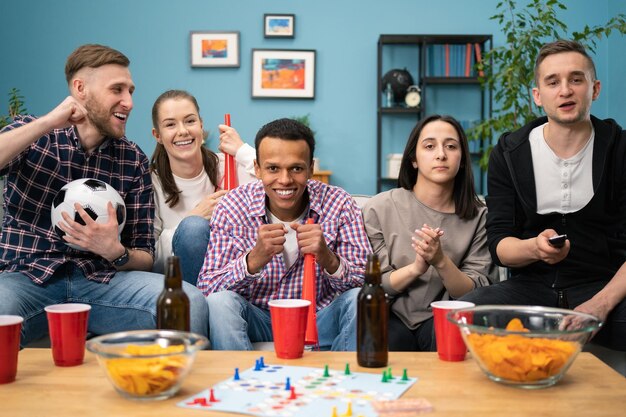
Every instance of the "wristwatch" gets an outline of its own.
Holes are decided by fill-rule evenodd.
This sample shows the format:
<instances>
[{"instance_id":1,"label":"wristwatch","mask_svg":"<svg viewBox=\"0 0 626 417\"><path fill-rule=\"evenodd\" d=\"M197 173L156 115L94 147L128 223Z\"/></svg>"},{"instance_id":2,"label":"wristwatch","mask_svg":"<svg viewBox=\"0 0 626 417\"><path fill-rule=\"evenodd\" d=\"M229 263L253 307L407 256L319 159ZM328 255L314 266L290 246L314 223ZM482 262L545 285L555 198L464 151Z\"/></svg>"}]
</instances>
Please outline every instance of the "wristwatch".
<instances>
[{"instance_id":1,"label":"wristwatch","mask_svg":"<svg viewBox=\"0 0 626 417\"><path fill-rule=\"evenodd\" d=\"M129 252L128 248L124 247L124 253L119 257L112 261L112 264L117 267L120 267L126 264L129 260Z\"/></svg>"}]
</instances>

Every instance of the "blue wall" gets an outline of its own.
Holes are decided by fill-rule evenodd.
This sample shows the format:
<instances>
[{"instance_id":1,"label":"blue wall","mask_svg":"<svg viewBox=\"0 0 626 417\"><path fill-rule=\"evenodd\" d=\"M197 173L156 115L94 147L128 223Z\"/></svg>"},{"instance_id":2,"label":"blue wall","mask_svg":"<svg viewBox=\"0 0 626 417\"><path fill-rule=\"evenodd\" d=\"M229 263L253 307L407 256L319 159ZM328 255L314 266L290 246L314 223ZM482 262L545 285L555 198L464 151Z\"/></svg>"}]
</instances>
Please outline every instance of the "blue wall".
<instances>
[{"instance_id":1,"label":"blue wall","mask_svg":"<svg viewBox=\"0 0 626 417\"><path fill-rule=\"evenodd\" d=\"M249 143L261 125L278 117L310 114L319 145L317 154L323 169L333 170L332 182L354 193L373 193L375 189L376 77L376 44L380 33L492 33L496 47L504 42L494 22L488 19L494 12L498 0L465 1L461 0L397 0L390 2L367 0L262 0L209 1L205 0L110 0L97 2L81 0L35 0L30 2L2 1L0 17L0 37L5 45L0 63L0 104L4 106L6 92L12 87L18 87L26 98L28 110L35 114L44 114L60 102L67 94L63 73L65 59L74 48L83 43L103 43L119 49L131 58L131 68L136 85L135 106L129 122L127 135L151 155L154 146L151 134L150 110L155 97L168 88L185 88L197 96L206 127L211 130L210 147L216 147L216 125L221 122L225 111L232 114L233 124ZM316 100L251 100L251 48L317 49ZM626 39L614 35L610 40L601 42L596 52L599 77L604 83L604 92L594 106L594 114L603 117L611 116L626 125L626 97L623 79ZM190 68L189 35L190 30L237 30L241 32L241 67L234 69ZM626 11L626 0L581 0L568 3L568 10L560 16L572 30L581 29L585 23L592 25L604 23L613 14ZM262 31L263 13L292 13L296 15L296 35L294 39L264 39ZM615 89L612 95L609 86Z\"/></svg>"},{"instance_id":2,"label":"blue wall","mask_svg":"<svg viewBox=\"0 0 626 417\"><path fill-rule=\"evenodd\" d=\"M626 37L616 34L609 37L609 51L607 55L608 75L608 81L603 84L603 94L609 95L608 106L610 113L610 117L615 119L624 127L626 127L626 83L624 76L626 73ZM609 16L613 16L621 13L626 15L626 1L622 0L618 1L609 1Z\"/></svg>"}]
</instances>

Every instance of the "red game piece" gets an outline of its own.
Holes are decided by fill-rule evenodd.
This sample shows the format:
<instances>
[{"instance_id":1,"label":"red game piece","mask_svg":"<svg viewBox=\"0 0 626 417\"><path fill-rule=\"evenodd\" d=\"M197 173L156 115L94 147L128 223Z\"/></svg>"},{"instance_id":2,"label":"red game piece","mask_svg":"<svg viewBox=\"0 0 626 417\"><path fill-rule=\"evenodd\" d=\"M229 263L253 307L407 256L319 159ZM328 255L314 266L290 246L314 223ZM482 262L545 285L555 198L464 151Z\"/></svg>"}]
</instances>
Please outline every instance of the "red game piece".
<instances>
[{"instance_id":1,"label":"red game piece","mask_svg":"<svg viewBox=\"0 0 626 417\"><path fill-rule=\"evenodd\" d=\"M291 393L289 399L292 400L297 399L297 394L295 392L295 387L292 386L290 390L291 390Z\"/></svg>"},{"instance_id":2,"label":"red game piece","mask_svg":"<svg viewBox=\"0 0 626 417\"><path fill-rule=\"evenodd\" d=\"M191 405L195 405L208 406L208 404L206 398L200 397L199 398L195 398L192 402L186 404Z\"/></svg>"},{"instance_id":3,"label":"red game piece","mask_svg":"<svg viewBox=\"0 0 626 417\"><path fill-rule=\"evenodd\" d=\"M215 398L214 391L212 387L210 390L210 396L209 401L212 402L219 402L219 400Z\"/></svg>"}]
</instances>

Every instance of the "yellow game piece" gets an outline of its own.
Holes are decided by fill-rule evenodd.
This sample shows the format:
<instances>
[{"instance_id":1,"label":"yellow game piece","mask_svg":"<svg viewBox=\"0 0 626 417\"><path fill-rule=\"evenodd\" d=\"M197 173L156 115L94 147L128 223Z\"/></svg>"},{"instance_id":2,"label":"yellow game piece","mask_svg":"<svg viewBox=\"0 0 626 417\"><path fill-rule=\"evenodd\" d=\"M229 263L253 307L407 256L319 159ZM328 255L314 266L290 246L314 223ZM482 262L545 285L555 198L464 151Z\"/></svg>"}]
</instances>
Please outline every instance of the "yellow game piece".
<instances>
[{"instance_id":1,"label":"yellow game piece","mask_svg":"<svg viewBox=\"0 0 626 417\"><path fill-rule=\"evenodd\" d=\"M352 408L352 402L348 402L348 404L347 409L345 413L340 416L342 417L352 417L353 413Z\"/></svg>"},{"instance_id":2,"label":"yellow game piece","mask_svg":"<svg viewBox=\"0 0 626 417\"><path fill-rule=\"evenodd\" d=\"M332 408L332 412L331 417L338 417L337 410L336 406L333 406Z\"/></svg>"}]
</instances>

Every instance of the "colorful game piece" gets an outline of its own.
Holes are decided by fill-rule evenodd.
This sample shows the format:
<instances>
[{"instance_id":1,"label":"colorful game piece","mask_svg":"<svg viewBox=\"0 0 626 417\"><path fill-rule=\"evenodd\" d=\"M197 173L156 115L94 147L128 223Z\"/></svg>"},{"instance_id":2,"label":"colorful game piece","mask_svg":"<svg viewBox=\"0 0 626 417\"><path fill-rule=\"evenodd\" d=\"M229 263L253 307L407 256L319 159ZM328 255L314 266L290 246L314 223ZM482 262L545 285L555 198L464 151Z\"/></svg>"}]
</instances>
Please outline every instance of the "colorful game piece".
<instances>
[{"instance_id":1,"label":"colorful game piece","mask_svg":"<svg viewBox=\"0 0 626 417\"><path fill-rule=\"evenodd\" d=\"M290 387L290 391L291 391L289 399L292 400L293 400L297 399L297 395L295 391L295 387Z\"/></svg>"},{"instance_id":2,"label":"colorful game piece","mask_svg":"<svg viewBox=\"0 0 626 417\"><path fill-rule=\"evenodd\" d=\"M389 381L388 377L387 372L385 369L382 374L382 378L381 382L384 383L388 383Z\"/></svg>"},{"instance_id":3,"label":"colorful game piece","mask_svg":"<svg viewBox=\"0 0 626 417\"><path fill-rule=\"evenodd\" d=\"M267 364L266 366L264 362L264 358L262 355L259 359L262 369L263 368L267 367Z\"/></svg>"},{"instance_id":4,"label":"colorful game piece","mask_svg":"<svg viewBox=\"0 0 626 417\"><path fill-rule=\"evenodd\" d=\"M323 377L330 377L329 369L328 365L325 365L324 370Z\"/></svg>"},{"instance_id":5,"label":"colorful game piece","mask_svg":"<svg viewBox=\"0 0 626 417\"><path fill-rule=\"evenodd\" d=\"M337 407L335 406L333 406L332 409L331 417L338 417L337 411Z\"/></svg>"},{"instance_id":6,"label":"colorful game piece","mask_svg":"<svg viewBox=\"0 0 626 417\"><path fill-rule=\"evenodd\" d=\"M239 372L239 368L235 368L235 371L233 379L235 381L239 381L240 379Z\"/></svg>"},{"instance_id":7,"label":"colorful game piece","mask_svg":"<svg viewBox=\"0 0 626 417\"><path fill-rule=\"evenodd\" d=\"M388 379L390 380L394 379L393 375L392 374L392 369L390 366L388 369Z\"/></svg>"},{"instance_id":8,"label":"colorful game piece","mask_svg":"<svg viewBox=\"0 0 626 417\"><path fill-rule=\"evenodd\" d=\"M352 417L353 413L352 408L352 401L348 402L347 409L345 413L340 416L342 417Z\"/></svg>"},{"instance_id":9,"label":"colorful game piece","mask_svg":"<svg viewBox=\"0 0 626 417\"><path fill-rule=\"evenodd\" d=\"M409 380L407 372L407 370L405 367L403 370L403 375L401 380L403 381L407 381Z\"/></svg>"},{"instance_id":10,"label":"colorful game piece","mask_svg":"<svg viewBox=\"0 0 626 417\"><path fill-rule=\"evenodd\" d=\"M262 366L260 362L261 361L257 359L256 361L255 359L255 364L254 371L260 371L262 370Z\"/></svg>"},{"instance_id":11,"label":"colorful game piece","mask_svg":"<svg viewBox=\"0 0 626 417\"><path fill-rule=\"evenodd\" d=\"M286 379L285 390L290 390L291 388L290 378L288 376Z\"/></svg>"},{"instance_id":12,"label":"colorful game piece","mask_svg":"<svg viewBox=\"0 0 626 417\"><path fill-rule=\"evenodd\" d=\"M191 402L187 404L189 405L193 405L208 406L208 404L206 398L202 397L198 398L196 398Z\"/></svg>"},{"instance_id":13,"label":"colorful game piece","mask_svg":"<svg viewBox=\"0 0 626 417\"><path fill-rule=\"evenodd\" d=\"M351 375L351 373L349 363L346 363L344 374L347 375Z\"/></svg>"},{"instance_id":14,"label":"colorful game piece","mask_svg":"<svg viewBox=\"0 0 626 417\"><path fill-rule=\"evenodd\" d=\"M219 400L217 400L214 393L214 389L212 387L210 390L210 395L209 402L215 403L213 402L219 402Z\"/></svg>"}]
</instances>

